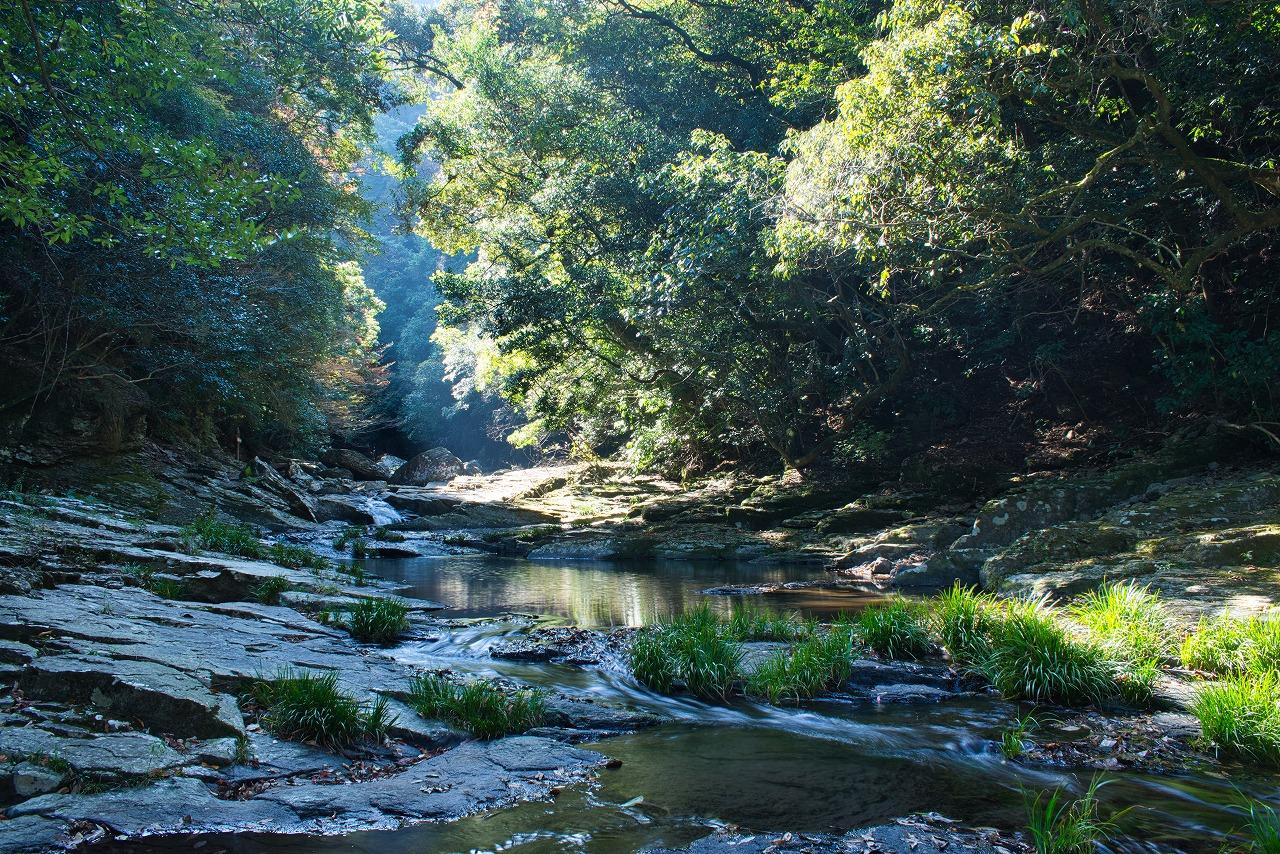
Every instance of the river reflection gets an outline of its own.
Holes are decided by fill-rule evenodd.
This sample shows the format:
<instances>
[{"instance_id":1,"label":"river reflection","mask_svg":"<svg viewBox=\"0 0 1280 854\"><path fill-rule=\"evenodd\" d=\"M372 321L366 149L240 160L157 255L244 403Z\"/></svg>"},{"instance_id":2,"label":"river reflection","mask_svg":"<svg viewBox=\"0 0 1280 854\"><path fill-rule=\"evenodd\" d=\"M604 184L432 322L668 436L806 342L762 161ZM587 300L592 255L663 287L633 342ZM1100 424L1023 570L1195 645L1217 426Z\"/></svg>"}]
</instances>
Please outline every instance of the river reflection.
<instances>
[{"instance_id":1,"label":"river reflection","mask_svg":"<svg viewBox=\"0 0 1280 854\"><path fill-rule=\"evenodd\" d=\"M515 612L559 617L581 626L645 625L707 601L725 610L744 597L706 597L701 591L715 587L831 580L831 575L819 567L773 566L711 562L639 562L617 563L586 561L540 562L479 556L402 560L365 560L365 572L407 585L406 595L440 602L455 616L487 616ZM765 607L822 616L857 608L880 595L875 592L850 586L842 589L802 589L749 597Z\"/></svg>"}]
</instances>

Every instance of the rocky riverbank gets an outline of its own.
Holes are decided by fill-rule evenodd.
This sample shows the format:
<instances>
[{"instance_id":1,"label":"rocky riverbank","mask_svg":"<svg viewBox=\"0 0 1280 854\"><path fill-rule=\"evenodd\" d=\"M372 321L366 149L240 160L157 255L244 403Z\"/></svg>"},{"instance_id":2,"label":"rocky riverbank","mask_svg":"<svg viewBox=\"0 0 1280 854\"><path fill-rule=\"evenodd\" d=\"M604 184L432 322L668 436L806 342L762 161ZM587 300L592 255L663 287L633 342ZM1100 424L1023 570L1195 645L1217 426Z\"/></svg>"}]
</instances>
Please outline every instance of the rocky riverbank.
<instances>
[{"instance_id":1,"label":"rocky riverbank","mask_svg":"<svg viewBox=\"0 0 1280 854\"><path fill-rule=\"evenodd\" d=\"M551 691L544 724L523 735L483 742L406 704L417 669L398 661L386 648L357 643L333 617L364 600L394 597L402 591L335 558L501 554L536 560L663 560L826 565L830 579L806 585L921 591L963 581L1011 595L1070 597L1108 579L1129 578L1151 586L1179 619L1263 612L1280 598L1280 473L1272 466L1225 465L1183 449L1098 470L1025 477L988 502L963 502L918 487L729 477L682 485L601 463L562 465L412 484L393 483L386 466L201 460L150 446L139 456L47 472L46 487L9 490L0 499L0 851L48 851L109 837L229 831L327 834L451 819L523 800L553 797L562 786L591 780L604 755L575 745L654 725L655 715ZM1049 725L1027 735L1019 761L1046 768L1223 773L1226 767L1204 748L1187 708L1190 678L1165 675L1155 711L1058 709ZM335 673L339 689L366 706L381 700L393 719L383 740L339 751L273 737L246 696L254 682L288 670ZM688 850L815 850L866 843L889 851L908 837L941 850L1016 851L1016 840L954 827L936 816L841 836L754 837L725 830ZM850 680L825 698L834 702L934 704L988 695L940 656L913 664L870 658L855 662ZM489 650L494 659L618 670L635 631L535 625ZM248 558L204 549L180 523L220 518L263 525ZM433 613L446 604L408 599L406 640L430 638L454 625ZM704 590L733 596L794 592L795 583ZM776 651L778 644L751 643L745 666Z\"/></svg>"}]
</instances>

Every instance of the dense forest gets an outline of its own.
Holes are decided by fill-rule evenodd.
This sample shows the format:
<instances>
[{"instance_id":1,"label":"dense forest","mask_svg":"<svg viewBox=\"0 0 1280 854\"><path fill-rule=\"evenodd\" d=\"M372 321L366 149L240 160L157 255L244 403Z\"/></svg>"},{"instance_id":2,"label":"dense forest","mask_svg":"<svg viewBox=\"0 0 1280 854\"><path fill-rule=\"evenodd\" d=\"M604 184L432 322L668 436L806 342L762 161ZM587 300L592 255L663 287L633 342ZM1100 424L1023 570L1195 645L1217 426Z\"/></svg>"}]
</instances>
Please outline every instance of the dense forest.
<instances>
[{"instance_id":1,"label":"dense forest","mask_svg":"<svg viewBox=\"0 0 1280 854\"><path fill-rule=\"evenodd\" d=\"M965 2L844 0L496 0L422 8L356 0L21 0L0 11L0 169L4 264L0 338L6 370L0 413L11 440L75 412L109 446L140 432L198 442L290 448L373 441L397 432L401 448L447 440L450 421L471 437L502 431L514 445L565 448L585 456L621 453L636 466L696 473L726 459L805 467L947 451L963 435L1005 464L1070 436L1136 436L1189 416L1209 417L1274 440L1280 404L1275 238L1280 212L1280 9L1256 0Z\"/></svg>"}]
</instances>

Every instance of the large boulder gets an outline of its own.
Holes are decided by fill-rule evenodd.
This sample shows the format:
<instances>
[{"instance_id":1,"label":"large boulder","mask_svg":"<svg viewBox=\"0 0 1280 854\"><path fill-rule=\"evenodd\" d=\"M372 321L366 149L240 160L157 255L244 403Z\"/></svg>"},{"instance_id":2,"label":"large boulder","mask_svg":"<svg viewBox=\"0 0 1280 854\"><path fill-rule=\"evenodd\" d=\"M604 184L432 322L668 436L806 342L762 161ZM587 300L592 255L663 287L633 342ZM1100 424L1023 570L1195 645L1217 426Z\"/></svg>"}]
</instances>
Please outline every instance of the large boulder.
<instances>
[{"instance_id":1,"label":"large boulder","mask_svg":"<svg viewBox=\"0 0 1280 854\"><path fill-rule=\"evenodd\" d=\"M355 479L375 481L386 479L386 473L373 460L361 453L351 449L334 448L325 452L321 458L322 462L332 466L350 471Z\"/></svg>"},{"instance_id":2,"label":"large boulder","mask_svg":"<svg viewBox=\"0 0 1280 854\"><path fill-rule=\"evenodd\" d=\"M264 487L285 500L292 514L308 521L318 521L312 501L293 486L291 482L282 475L272 466L261 458L255 457L251 464L252 473Z\"/></svg>"},{"instance_id":3,"label":"large boulder","mask_svg":"<svg viewBox=\"0 0 1280 854\"><path fill-rule=\"evenodd\" d=\"M394 472L390 479L390 483L400 485L422 486L430 483L448 481L462 473L466 465L445 447L437 447L416 455Z\"/></svg>"}]
</instances>

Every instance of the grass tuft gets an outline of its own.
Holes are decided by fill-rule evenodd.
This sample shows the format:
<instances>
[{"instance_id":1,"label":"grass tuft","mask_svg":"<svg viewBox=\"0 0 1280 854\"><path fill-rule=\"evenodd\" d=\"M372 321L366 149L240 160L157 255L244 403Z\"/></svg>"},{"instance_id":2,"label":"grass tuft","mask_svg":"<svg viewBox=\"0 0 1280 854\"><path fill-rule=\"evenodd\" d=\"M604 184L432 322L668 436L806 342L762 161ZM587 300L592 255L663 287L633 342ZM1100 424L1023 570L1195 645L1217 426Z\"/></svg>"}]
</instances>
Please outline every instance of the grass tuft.
<instances>
[{"instance_id":1,"label":"grass tuft","mask_svg":"<svg viewBox=\"0 0 1280 854\"><path fill-rule=\"evenodd\" d=\"M741 642L762 641L778 641L782 642L800 639L808 633L808 628L796 613L779 614L766 611L754 605L746 605L734 611L729 620L728 630L733 637Z\"/></svg>"},{"instance_id":2,"label":"grass tuft","mask_svg":"<svg viewBox=\"0 0 1280 854\"><path fill-rule=\"evenodd\" d=\"M888 602L869 605L858 615L857 624L858 634L867 646L878 654L891 659L917 659L926 655L933 649L933 642L922 608L903 599L893 599Z\"/></svg>"},{"instance_id":3,"label":"grass tuft","mask_svg":"<svg viewBox=\"0 0 1280 854\"><path fill-rule=\"evenodd\" d=\"M992 649L981 665L982 671L1006 698L1069 705L1101 701L1115 691L1114 668L1096 645L1071 638L1059 622L1055 611L1042 601L1032 602L1010 602L992 640Z\"/></svg>"},{"instance_id":4,"label":"grass tuft","mask_svg":"<svg viewBox=\"0 0 1280 854\"><path fill-rule=\"evenodd\" d=\"M319 571L329 568L329 561L307 548L297 545L279 542L274 542L267 549L266 557L276 564L295 569L304 568Z\"/></svg>"},{"instance_id":5,"label":"grass tuft","mask_svg":"<svg viewBox=\"0 0 1280 854\"><path fill-rule=\"evenodd\" d=\"M1038 720L1031 713L1021 717L1012 725L1001 733L1000 745L1002 754L1008 759L1013 760L1018 758L1025 752L1027 736L1039 726Z\"/></svg>"},{"instance_id":6,"label":"grass tuft","mask_svg":"<svg viewBox=\"0 0 1280 854\"><path fill-rule=\"evenodd\" d=\"M1070 614L1110 656L1119 661L1137 661L1164 660L1172 651L1170 620L1157 594L1145 586L1141 587L1131 582L1106 583L1080 597L1070 610Z\"/></svg>"},{"instance_id":7,"label":"grass tuft","mask_svg":"<svg viewBox=\"0 0 1280 854\"><path fill-rule=\"evenodd\" d=\"M1037 854L1092 854L1098 842L1105 842L1114 831L1113 822L1100 818L1097 791L1104 783L1096 776L1084 795L1077 799L1069 799L1062 788L1047 792L1040 792L1032 799L1024 793L1028 816L1028 831Z\"/></svg>"},{"instance_id":8,"label":"grass tuft","mask_svg":"<svg viewBox=\"0 0 1280 854\"><path fill-rule=\"evenodd\" d=\"M151 576L144 584L147 590L162 598L172 600L182 600L186 595L186 586L183 581L176 579Z\"/></svg>"},{"instance_id":9,"label":"grass tuft","mask_svg":"<svg viewBox=\"0 0 1280 854\"><path fill-rule=\"evenodd\" d=\"M1280 854L1280 816L1271 806L1252 800L1249 804L1249 821L1246 827L1249 837L1249 847L1244 849L1252 854Z\"/></svg>"},{"instance_id":10,"label":"grass tuft","mask_svg":"<svg viewBox=\"0 0 1280 854\"><path fill-rule=\"evenodd\" d=\"M353 637L362 642L389 645L395 642L408 628L408 609L405 603L399 600L383 598L360 599L351 609L345 626Z\"/></svg>"},{"instance_id":11,"label":"grass tuft","mask_svg":"<svg viewBox=\"0 0 1280 854\"><path fill-rule=\"evenodd\" d=\"M491 739L524 732L540 724L545 716L545 703L542 693L530 690L508 692L485 679L456 684L436 674L422 674L412 683L408 703L425 717L442 719L467 730L480 739Z\"/></svg>"},{"instance_id":12,"label":"grass tuft","mask_svg":"<svg viewBox=\"0 0 1280 854\"><path fill-rule=\"evenodd\" d=\"M1222 680L1202 687L1192 705L1192 713L1199 719L1204 737L1225 753L1261 762L1273 766L1280 766L1280 675L1273 671L1264 673L1244 673L1225 676Z\"/></svg>"},{"instance_id":13,"label":"grass tuft","mask_svg":"<svg viewBox=\"0 0 1280 854\"><path fill-rule=\"evenodd\" d=\"M264 579L254 590L254 598L262 604L275 605L279 603L281 594L290 590L292 586L286 578L279 576L271 576Z\"/></svg>"},{"instance_id":14,"label":"grass tuft","mask_svg":"<svg viewBox=\"0 0 1280 854\"><path fill-rule=\"evenodd\" d=\"M180 537L188 548L201 549L256 559L264 558L267 554L267 548L257 535L255 529L243 524L219 520L214 510L210 510L181 530Z\"/></svg>"},{"instance_id":15,"label":"grass tuft","mask_svg":"<svg viewBox=\"0 0 1280 854\"><path fill-rule=\"evenodd\" d=\"M395 720L387 711L387 700L380 698L367 708L337 687L337 673L320 673L284 669L273 678L258 681L250 691L251 698L264 709L263 726L278 736L293 740L308 741L332 747L343 747L366 739L381 740Z\"/></svg>"},{"instance_id":16,"label":"grass tuft","mask_svg":"<svg viewBox=\"0 0 1280 854\"><path fill-rule=\"evenodd\" d=\"M1235 674L1247 672L1262 673L1280 669L1280 612L1241 620L1224 615L1211 620L1201 620L1197 629L1184 640L1179 651L1182 662L1187 668L1223 674Z\"/></svg>"},{"instance_id":17,"label":"grass tuft","mask_svg":"<svg viewBox=\"0 0 1280 854\"><path fill-rule=\"evenodd\" d=\"M974 665L984 660L990 654L992 634L997 630L1001 617L1001 609L998 602L992 595L978 592L974 587L964 587L958 583L939 595L933 604L933 615L936 628L944 646L954 661L961 664Z\"/></svg>"},{"instance_id":18,"label":"grass tuft","mask_svg":"<svg viewBox=\"0 0 1280 854\"><path fill-rule=\"evenodd\" d=\"M741 645L728 628L707 605L703 605L669 622L643 631L635 638L629 653L629 662L633 673L640 682L661 693L671 693L681 686L690 693L705 699L726 699L740 678Z\"/></svg>"},{"instance_id":19,"label":"grass tuft","mask_svg":"<svg viewBox=\"0 0 1280 854\"><path fill-rule=\"evenodd\" d=\"M854 633L853 627L846 623L837 623L825 632L816 632L789 651L781 651L761 662L749 676L746 685L747 693L775 704L785 701L798 701L814 697L823 691L841 685L850 675L853 657L852 644Z\"/></svg>"}]
</instances>

